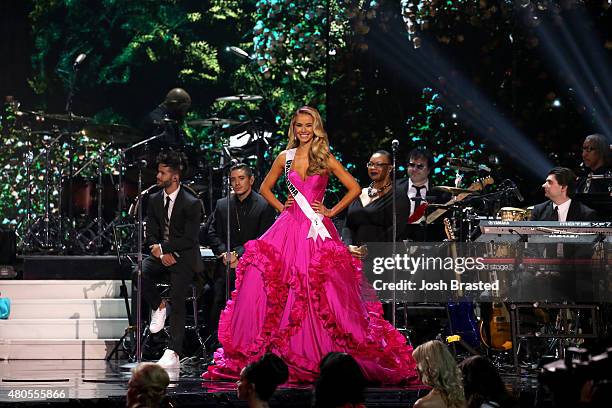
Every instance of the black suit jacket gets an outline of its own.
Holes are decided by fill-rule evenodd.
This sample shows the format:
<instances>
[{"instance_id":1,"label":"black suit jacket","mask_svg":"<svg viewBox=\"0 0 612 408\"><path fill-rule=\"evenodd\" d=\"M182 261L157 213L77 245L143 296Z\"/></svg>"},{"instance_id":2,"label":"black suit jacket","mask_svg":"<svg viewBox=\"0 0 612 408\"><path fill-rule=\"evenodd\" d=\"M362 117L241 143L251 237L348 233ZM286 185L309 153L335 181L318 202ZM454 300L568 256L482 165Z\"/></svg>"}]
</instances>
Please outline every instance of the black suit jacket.
<instances>
[{"instance_id":1,"label":"black suit jacket","mask_svg":"<svg viewBox=\"0 0 612 408\"><path fill-rule=\"evenodd\" d=\"M572 199L568 212L566 221L595 221L597 218L595 211L577 201ZM533 211L532 210L531 220L536 221L548 221L553 219L553 204L551 200L535 205Z\"/></svg>"},{"instance_id":2,"label":"black suit jacket","mask_svg":"<svg viewBox=\"0 0 612 408\"><path fill-rule=\"evenodd\" d=\"M443 239L443 228L431 225L424 227L432 231L425 231L422 226L415 224L408 224L407 222L410 215L411 205L410 200L408 196L409 178L404 178L397 181L398 182L396 195L397 199L398 223L398 239L410 239L416 241L437 241ZM450 200L452 196L446 192L433 189L433 185L430 179L429 184L429 189L427 192L427 199L430 204L444 204Z\"/></svg>"},{"instance_id":3,"label":"black suit jacket","mask_svg":"<svg viewBox=\"0 0 612 408\"><path fill-rule=\"evenodd\" d=\"M163 190L151 195L148 201L146 223L146 234L145 241L147 246L160 243L163 253L174 253L177 263L185 263L191 266L194 271L199 273L204 269L199 249L198 236L199 232L202 208L201 201L181 187L173 207L169 228L169 237L167 241L163 241L163 229L164 203Z\"/></svg>"}]
</instances>

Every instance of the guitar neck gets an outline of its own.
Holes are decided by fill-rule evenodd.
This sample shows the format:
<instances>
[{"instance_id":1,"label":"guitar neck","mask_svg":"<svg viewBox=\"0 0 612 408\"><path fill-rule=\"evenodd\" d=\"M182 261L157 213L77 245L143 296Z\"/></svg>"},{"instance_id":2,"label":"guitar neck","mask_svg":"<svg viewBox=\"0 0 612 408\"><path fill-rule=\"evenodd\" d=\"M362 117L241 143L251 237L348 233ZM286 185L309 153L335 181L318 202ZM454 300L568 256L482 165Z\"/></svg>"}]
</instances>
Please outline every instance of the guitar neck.
<instances>
[{"instance_id":1,"label":"guitar neck","mask_svg":"<svg viewBox=\"0 0 612 408\"><path fill-rule=\"evenodd\" d=\"M427 216L426 221L427 224L433 223L435 221L448 210L446 209L437 209ZM466 198L471 193L463 193L458 195L456 195L458 196L454 199L449 200L445 205L450 205Z\"/></svg>"}]
</instances>

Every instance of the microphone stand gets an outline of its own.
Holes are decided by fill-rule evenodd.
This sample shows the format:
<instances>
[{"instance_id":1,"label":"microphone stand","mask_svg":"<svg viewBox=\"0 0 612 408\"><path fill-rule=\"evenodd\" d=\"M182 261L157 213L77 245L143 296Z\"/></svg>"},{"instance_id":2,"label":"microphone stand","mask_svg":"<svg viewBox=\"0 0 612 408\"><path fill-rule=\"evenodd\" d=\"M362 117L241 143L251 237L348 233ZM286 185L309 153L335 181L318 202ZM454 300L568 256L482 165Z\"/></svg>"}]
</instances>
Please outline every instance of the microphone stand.
<instances>
[{"instance_id":1,"label":"microphone stand","mask_svg":"<svg viewBox=\"0 0 612 408\"><path fill-rule=\"evenodd\" d=\"M232 50L233 53L241 58L244 58L248 60L247 69L257 88L259 93L263 96L263 100L268 110L275 125L275 131L279 125L276 119L276 115L270 103L270 99L267 97L268 93L264 89L256 71L253 69L253 65L256 61L248 55L243 55L236 52Z\"/></svg>"},{"instance_id":2,"label":"microphone stand","mask_svg":"<svg viewBox=\"0 0 612 408\"><path fill-rule=\"evenodd\" d=\"M137 250L137 293L136 316L136 328L135 341L136 339L135 365L139 364L142 360L142 273L143 254L142 250L143 244L143 235L142 194L142 168L147 165L146 161L139 161L138 166L138 207ZM160 138L164 133L151 137L135 144L130 147L123 150L120 155L125 155L126 152L151 141ZM128 364L121 367L124 368L130 368L134 366L133 364Z\"/></svg>"},{"instance_id":3,"label":"microphone stand","mask_svg":"<svg viewBox=\"0 0 612 408\"><path fill-rule=\"evenodd\" d=\"M397 232L397 215L396 192L396 160L397 144L392 142L392 160L393 164L392 183L392 251L392 255L395 260L396 251ZM392 291L392 326L397 329L396 312L397 295L395 290ZM392 279L394 288L397 280L397 272L395 262L392 273Z\"/></svg>"},{"instance_id":4,"label":"microphone stand","mask_svg":"<svg viewBox=\"0 0 612 408\"><path fill-rule=\"evenodd\" d=\"M230 209L231 203L231 165L232 161L231 154L227 146L223 146L223 157L227 156L228 164L222 163L223 166L228 168L225 178L226 195L227 199L226 222L226 261L225 265L226 275L226 302L230 299L231 269L231 224L230 219L231 213Z\"/></svg>"}]
</instances>

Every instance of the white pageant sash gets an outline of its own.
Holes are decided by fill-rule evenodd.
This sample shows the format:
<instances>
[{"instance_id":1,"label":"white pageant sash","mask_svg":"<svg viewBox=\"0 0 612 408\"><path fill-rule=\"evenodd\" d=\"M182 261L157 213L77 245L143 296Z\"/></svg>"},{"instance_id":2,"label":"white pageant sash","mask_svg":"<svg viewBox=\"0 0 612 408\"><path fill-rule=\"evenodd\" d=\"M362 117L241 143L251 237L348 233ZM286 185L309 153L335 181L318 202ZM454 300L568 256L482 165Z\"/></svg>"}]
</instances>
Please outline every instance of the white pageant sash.
<instances>
[{"instance_id":1,"label":"white pageant sash","mask_svg":"<svg viewBox=\"0 0 612 408\"><path fill-rule=\"evenodd\" d=\"M311 222L311 224L307 238L311 238L316 241L318 235L323 241L327 238L332 238L322 221L324 217L322 214L316 214L305 197L294 185L289 178L289 173L291 166L291 164L295 156L296 148L294 148L286 151L285 173L287 186L295 201L306 216Z\"/></svg>"}]
</instances>

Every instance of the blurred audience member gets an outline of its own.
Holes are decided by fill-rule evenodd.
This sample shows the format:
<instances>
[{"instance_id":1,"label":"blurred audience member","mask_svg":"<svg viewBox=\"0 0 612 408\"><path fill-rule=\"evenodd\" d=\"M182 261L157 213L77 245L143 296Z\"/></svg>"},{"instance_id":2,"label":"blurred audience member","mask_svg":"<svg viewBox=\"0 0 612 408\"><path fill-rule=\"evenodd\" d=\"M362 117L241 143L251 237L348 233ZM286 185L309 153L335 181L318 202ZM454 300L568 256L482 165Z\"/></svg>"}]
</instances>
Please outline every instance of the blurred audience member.
<instances>
[{"instance_id":1,"label":"blurred audience member","mask_svg":"<svg viewBox=\"0 0 612 408\"><path fill-rule=\"evenodd\" d=\"M342 407L365 408L364 401L365 401L364 392L367 382L358 364L354 358L348 354L339 352L330 352L322 360L320 364L320 375L315 385L313 407L318 408L331 408Z\"/></svg>"},{"instance_id":2,"label":"blurred audience member","mask_svg":"<svg viewBox=\"0 0 612 408\"><path fill-rule=\"evenodd\" d=\"M413 355L417 363L417 368L420 376L423 383L432 387L432 390L425 396L416 401L414 408L465 408L465 400L461 377L461 373L452 355L445 344L437 340L432 340L421 345L414 350Z\"/></svg>"},{"instance_id":3,"label":"blurred audience member","mask_svg":"<svg viewBox=\"0 0 612 408\"><path fill-rule=\"evenodd\" d=\"M459 367L463 375L463 380L464 392L467 404L467 408L511 408L518 407L517 403L507 390L498 372L489 360L481 356L472 356L460 362Z\"/></svg>"},{"instance_id":4,"label":"blurred audience member","mask_svg":"<svg viewBox=\"0 0 612 408\"><path fill-rule=\"evenodd\" d=\"M250 364L241 371L240 378L237 383L238 388L237 390L238 398L247 402L249 408L261 408L269 407L268 402L278 385L285 383L288 379L289 374L288 367L284 361L276 355L271 353L267 353L262 358L255 362Z\"/></svg>"},{"instance_id":5,"label":"blurred audience member","mask_svg":"<svg viewBox=\"0 0 612 408\"><path fill-rule=\"evenodd\" d=\"M160 366L154 363L141 363L132 370L132 375L128 383L127 404L127 408L155 408L160 407L164 397L166 389L169 384L169 377L167 372Z\"/></svg>"}]
</instances>

